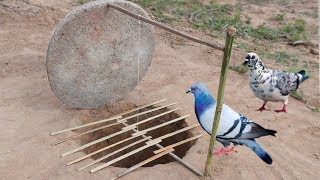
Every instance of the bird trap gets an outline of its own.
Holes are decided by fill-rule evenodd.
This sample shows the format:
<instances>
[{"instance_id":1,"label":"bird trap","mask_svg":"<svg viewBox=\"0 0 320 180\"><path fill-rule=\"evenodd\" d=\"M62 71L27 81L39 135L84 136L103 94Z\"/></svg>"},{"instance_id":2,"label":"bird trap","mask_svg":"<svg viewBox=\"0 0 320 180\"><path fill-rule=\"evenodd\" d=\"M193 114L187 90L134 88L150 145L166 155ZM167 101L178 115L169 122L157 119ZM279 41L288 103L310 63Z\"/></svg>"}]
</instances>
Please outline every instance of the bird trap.
<instances>
[{"instance_id":1,"label":"bird trap","mask_svg":"<svg viewBox=\"0 0 320 180\"><path fill-rule=\"evenodd\" d=\"M101 170L118 162L150 148L157 148L149 157L147 153L143 153L143 160L129 168L124 172L116 176L115 179L127 174L132 171L156 160L162 158L166 155L170 156L192 171L197 175L202 176L202 173L174 154L175 149L179 146L190 142L202 137L202 134L191 137L185 136L181 136L181 134L199 126L199 123L179 128L167 133L168 125L176 124L189 117L191 115L184 115L179 117L170 115L180 108L171 108L178 103L171 103L157 107L155 105L159 104L166 101L165 99L141 106L113 116L106 119L96 121L73 127L51 133L51 135L56 135L71 131L79 131L79 129L85 129L85 131L80 132L72 136L56 142L52 144L53 146L67 141L76 139L82 136L97 132L106 129L117 129L114 132L106 134L100 138L91 140L80 146L65 152L61 154L61 157L65 157L80 151L85 150L95 145L100 144L99 148L69 162L66 164L69 166L107 151L107 152L83 166L78 168L79 171L89 169L91 173ZM178 141L164 146L160 144L176 135L179 137ZM166 115L168 120L163 120ZM108 142L104 144L103 142Z\"/></svg>"}]
</instances>

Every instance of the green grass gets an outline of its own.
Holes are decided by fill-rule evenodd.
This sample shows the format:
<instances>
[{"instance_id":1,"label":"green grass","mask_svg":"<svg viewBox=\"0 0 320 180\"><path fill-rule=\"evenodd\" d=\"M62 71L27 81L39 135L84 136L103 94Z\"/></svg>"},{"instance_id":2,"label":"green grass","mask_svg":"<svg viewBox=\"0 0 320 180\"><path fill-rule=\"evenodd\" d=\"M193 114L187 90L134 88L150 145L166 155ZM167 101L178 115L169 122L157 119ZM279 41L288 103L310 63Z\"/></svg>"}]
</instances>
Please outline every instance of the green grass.
<instances>
[{"instance_id":1,"label":"green grass","mask_svg":"<svg viewBox=\"0 0 320 180\"><path fill-rule=\"evenodd\" d=\"M87 3L88 0L78 0L78 3L82 5L86 3Z\"/></svg>"},{"instance_id":2,"label":"green grass","mask_svg":"<svg viewBox=\"0 0 320 180\"><path fill-rule=\"evenodd\" d=\"M250 24L251 19L246 16L240 15L243 7L241 3L235 6L219 4L213 1L207 5L202 5L198 0L139 0L140 5L147 9L149 9L158 21L169 22L179 22L184 20L188 20L194 28L209 31L209 34L215 37L220 37L224 35L223 31L229 26L234 26L237 30L237 35L244 39L251 37L262 40L279 41L288 40L290 41L303 40L307 38L305 30L305 22L301 19L286 22L285 20L286 14L279 14L274 17L275 20L282 22L280 28L272 28L264 24L254 29Z\"/></svg>"},{"instance_id":3,"label":"green grass","mask_svg":"<svg viewBox=\"0 0 320 180\"><path fill-rule=\"evenodd\" d=\"M286 53L287 52L279 51L281 52L276 52L274 55L276 63L282 63L292 67L292 66L296 66L298 62L299 58L297 56Z\"/></svg>"}]
</instances>

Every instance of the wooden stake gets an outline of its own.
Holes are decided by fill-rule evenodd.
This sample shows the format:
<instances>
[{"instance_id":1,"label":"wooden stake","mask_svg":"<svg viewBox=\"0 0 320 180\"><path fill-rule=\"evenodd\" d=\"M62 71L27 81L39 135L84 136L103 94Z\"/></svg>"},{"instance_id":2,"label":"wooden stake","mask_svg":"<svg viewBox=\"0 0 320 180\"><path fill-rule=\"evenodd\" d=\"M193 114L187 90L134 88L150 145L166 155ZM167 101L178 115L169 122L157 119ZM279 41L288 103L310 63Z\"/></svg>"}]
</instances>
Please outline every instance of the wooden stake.
<instances>
[{"instance_id":1,"label":"wooden stake","mask_svg":"<svg viewBox=\"0 0 320 180\"><path fill-rule=\"evenodd\" d=\"M158 125L147 129L143 130L139 132L131 134L134 136L137 134L148 132L159 128L173 123L184 119L190 116L191 115L186 115L181 117L180 117L164 123Z\"/></svg>"},{"instance_id":2,"label":"wooden stake","mask_svg":"<svg viewBox=\"0 0 320 180\"><path fill-rule=\"evenodd\" d=\"M152 138L150 136L148 137L146 137L130 144L115 151L100 158L90 163L85 166L82 167L78 169L80 171L84 169L101 161L107 158L120 152L124 150L140 143L144 141L148 140L148 138Z\"/></svg>"},{"instance_id":3,"label":"wooden stake","mask_svg":"<svg viewBox=\"0 0 320 180\"><path fill-rule=\"evenodd\" d=\"M97 128L81 133L70 137L62 140L55 143L50 144L53 146L64 142L78 137L86 134L100 130L106 128L116 125L121 124L122 122L118 120L119 121L108 125Z\"/></svg>"},{"instance_id":4,"label":"wooden stake","mask_svg":"<svg viewBox=\"0 0 320 180\"><path fill-rule=\"evenodd\" d=\"M80 161L92 156L93 155L103 151L111 148L118 145L133 139L139 137L137 136L133 136L131 137L130 137L126 139L120 141L105 147L91 153L81 157L66 164L68 165L68 166Z\"/></svg>"},{"instance_id":5,"label":"wooden stake","mask_svg":"<svg viewBox=\"0 0 320 180\"><path fill-rule=\"evenodd\" d=\"M231 54L232 46L236 33L236 29L233 27L229 27L227 31L226 41L224 51L223 61L222 65L220 78L218 92L217 104L212 127L212 132L211 136L210 141L207 158L204 174L206 176L210 175L211 172L212 156L214 144L216 137L217 130L219 125L220 117L223 105L223 101L225 85L229 64L229 62Z\"/></svg>"},{"instance_id":6,"label":"wooden stake","mask_svg":"<svg viewBox=\"0 0 320 180\"><path fill-rule=\"evenodd\" d=\"M131 130L135 128L133 127L132 129L128 129L119 131L117 132L104 137L91 142L83 145L79 147L69 151L65 153L61 154L61 157L67 156L74 153L79 151L83 149L98 143L106 140L113 137L126 132Z\"/></svg>"},{"instance_id":7,"label":"wooden stake","mask_svg":"<svg viewBox=\"0 0 320 180\"><path fill-rule=\"evenodd\" d=\"M113 180L118 179L118 178L123 176L131 172L132 171L133 171L142 166L159 158L174 151L174 149L173 148L169 148L165 150L145 160L135 165L128 169L124 172L121 174L117 176L113 179L110 180Z\"/></svg>"},{"instance_id":8,"label":"wooden stake","mask_svg":"<svg viewBox=\"0 0 320 180\"><path fill-rule=\"evenodd\" d=\"M171 145L165 147L161 149L159 149L155 151L152 151L156 154L160 153L169 149L171 149L175 147L186 143L197 139L203 136L203 134L201 134L196 136L195 136L181 141Z\"/></svg>"},{"instance_id":9,"label":"wooden stake","mask_svg":"<svg viewBox=\"0 0 320 180\"><path fill-rule=\"evenodd\" d=\"M110 118L97 121L89 123L82 125L77 126L70 128L69 128L62 130L50 133L52 134L50 135L55 135L66 132L82 128L89 126L90 126L101 123L111 121L122 118L123 117L118 115L116 116L110 117Z\"/></svg>"},{"instance_id":10,"label":"wooden stake","mask_svg":"<svg viewBox=\"0 0 320 180\"><path fill-rule=\"evenodd\" d=\"M139 152L143 150L156 144L161 142L161 140L156 140L158 141L153 141L152 143L148 144L145 145L128 153L127 153L112 160L107 162L107 163L101 165L90 170L91 173L93 173L106 167L123 159Z\"/></svg>"}]
</instances>

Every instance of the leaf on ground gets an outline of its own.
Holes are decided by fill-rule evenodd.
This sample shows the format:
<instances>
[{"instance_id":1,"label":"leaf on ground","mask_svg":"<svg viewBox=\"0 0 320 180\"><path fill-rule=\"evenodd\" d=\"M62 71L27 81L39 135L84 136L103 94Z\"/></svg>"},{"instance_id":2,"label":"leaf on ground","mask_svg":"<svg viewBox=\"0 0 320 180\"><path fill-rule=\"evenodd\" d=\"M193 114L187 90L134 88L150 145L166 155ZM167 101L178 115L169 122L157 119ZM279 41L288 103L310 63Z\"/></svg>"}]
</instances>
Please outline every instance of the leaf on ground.
<instances>
[{"instance_id":1,"label":"leaf on ground","mask_svg":"<svg viewBox=\"0 0 320 180\"><path fill-rule=\"evenodd\" d=\"M248 67L243 65L243 64L239 65L235 66L237 65L229 66L229 68L241 74L245 74L244 73L248 72L249 68Z\"/></svg>"},{"instance_id":2,"label":"leaf on ground","mask_svg":"<svg viewBox=\"0 0 320 180\"><path fill-rule=\"evenodd\" d=\"M314 112L320 112L320 106L314 106L316 107L312 106L305 106L310 109Z\"/></svg>"},{"instance_id":3,"label":"leaf on ground","mask_svg":"<svg viewBox=\"0 0 320 180\"><path fill-rule=\"evenodd\" d=\"M303 91L299 89L297 89L291 93L290 94L291 96L305 103L306 101L305 97L304 99Z\"/></svg>"}]
</instances>

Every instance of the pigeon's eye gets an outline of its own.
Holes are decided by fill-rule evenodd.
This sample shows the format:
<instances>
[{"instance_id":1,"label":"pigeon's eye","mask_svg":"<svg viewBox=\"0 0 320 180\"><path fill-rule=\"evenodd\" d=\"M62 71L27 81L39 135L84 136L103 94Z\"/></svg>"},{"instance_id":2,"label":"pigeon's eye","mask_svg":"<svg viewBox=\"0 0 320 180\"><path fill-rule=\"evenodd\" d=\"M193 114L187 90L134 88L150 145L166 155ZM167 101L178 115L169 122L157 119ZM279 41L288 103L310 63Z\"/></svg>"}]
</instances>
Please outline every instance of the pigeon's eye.
<instances>
[{"instance_id":1,"label":"pigeon's eye","mask_svg":"<svg viewBox=\"0 0 320 180\"><path fill-rule=\"evenodd\" d=\"M250 59L250 55L248 53L245 58L246 59Z\"/></svg>"},{"instance_id":2,"label":"pigeon's eye","mask_svg":"<svg viewBox=\"0 0 320 180\"><path fill-rule=\"evenodd\" d=\"M254 54L251 58L251 59L255 59L255 58Z\"/></svg>"},{"instance_id":3,"label":"pigeon's eye","mask_svg":"<svg viewBox=\"0 0 320 180\"><path fill-rule=\"evenodd\" d=\"M193 89L193 90L197 90L198 88L196 85Z\"/></svg>"}]
</instances>

